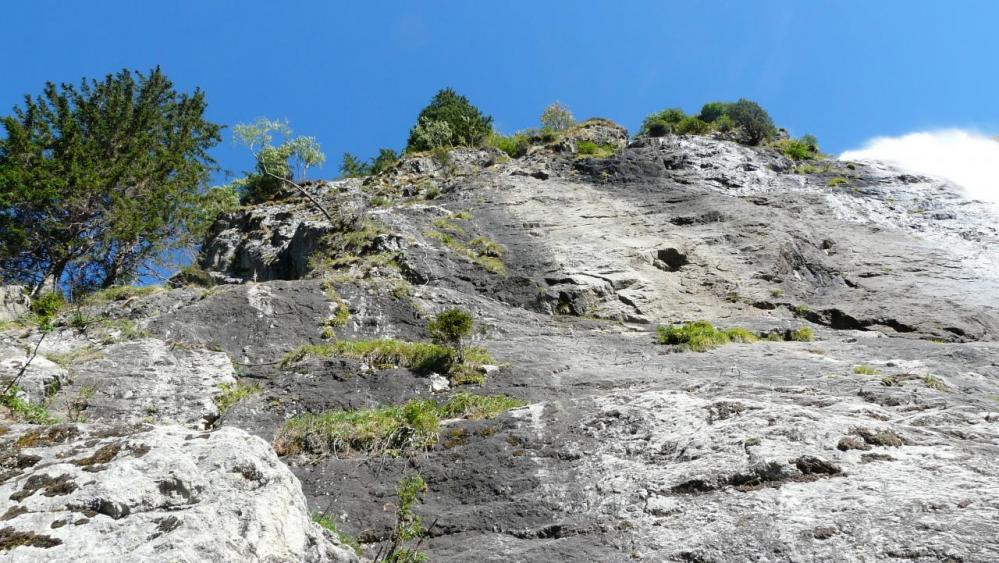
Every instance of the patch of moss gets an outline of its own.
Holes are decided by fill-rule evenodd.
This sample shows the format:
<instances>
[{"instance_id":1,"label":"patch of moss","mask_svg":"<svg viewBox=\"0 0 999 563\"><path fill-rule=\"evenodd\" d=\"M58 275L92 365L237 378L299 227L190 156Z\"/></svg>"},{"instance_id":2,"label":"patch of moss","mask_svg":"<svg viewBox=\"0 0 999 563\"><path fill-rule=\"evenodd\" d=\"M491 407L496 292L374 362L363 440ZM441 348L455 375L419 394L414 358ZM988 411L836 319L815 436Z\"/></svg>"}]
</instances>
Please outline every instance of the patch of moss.
<instances>
[{"instance_id":1,"label":"patch of moss","mask_svg":"<svg viewBox=\"0 0 999 563\"><path fill-rule=\"evenodd\" d=\"M50 548L63 544L62 540L57 538L28 531L18 531L11 527L6 527L0 530L0 552L12 550L17 547L26 546L41 548Z\"/></svg>"},{"instance_id":2,"label":"patch of moss","mask_svg":"<svg viewBox=\"0 0 999 563\"><path fill-rule=\"evenodd\" d=\"M70 462L78 466L85 467L109 463L121 451L121 444L117 442L100 447L93 455L86 457Z\"/></svg>"},{"instance_id":3,"label":"patch of moss","mask_svg":"<svg viewBox=\"0 0 999 563\"><path fill-rule=\"evenodd\" d=\"M846 178L842 177L835 177L830 179L827 183L827 187L833 188L837 187L841 185L848 185L850 181Z\"/></svg>"}]
</instances>

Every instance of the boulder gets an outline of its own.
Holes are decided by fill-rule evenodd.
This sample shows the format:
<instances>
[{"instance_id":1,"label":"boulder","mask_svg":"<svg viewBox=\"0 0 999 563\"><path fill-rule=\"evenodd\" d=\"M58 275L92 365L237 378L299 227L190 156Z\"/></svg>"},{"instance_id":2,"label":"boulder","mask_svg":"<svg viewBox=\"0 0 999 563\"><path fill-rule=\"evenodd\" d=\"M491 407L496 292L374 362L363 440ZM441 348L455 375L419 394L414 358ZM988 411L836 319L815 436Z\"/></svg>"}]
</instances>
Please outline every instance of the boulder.
<instances>
[{"instance_id":1,"label":"boulder","mask_svg":"<svg viewBox=\"0 0 999 563\"><path fill-rule=\"evenodd\" d=\"M6 511L0 518L0 557L23 562L107 561L180 561L357 562L353 552L311 521L299 482L265 442L233 427L209 433L193 433L186 428L145 425L93 425L65 424L45 427L19 425L0 428L0 498L5 499Z\"/></svg>"},{"instance_id":2,"label":"boulder","mask_svg":"<svg viewBox=\"0 0 999 563\"><path fill-rule=\"evenodd\" d=\"M25 292L23 287L14 285L8 286L0 286L0 323L12 321L26 314L30 309L30 301Z\"/></svg>"}]
</instances>

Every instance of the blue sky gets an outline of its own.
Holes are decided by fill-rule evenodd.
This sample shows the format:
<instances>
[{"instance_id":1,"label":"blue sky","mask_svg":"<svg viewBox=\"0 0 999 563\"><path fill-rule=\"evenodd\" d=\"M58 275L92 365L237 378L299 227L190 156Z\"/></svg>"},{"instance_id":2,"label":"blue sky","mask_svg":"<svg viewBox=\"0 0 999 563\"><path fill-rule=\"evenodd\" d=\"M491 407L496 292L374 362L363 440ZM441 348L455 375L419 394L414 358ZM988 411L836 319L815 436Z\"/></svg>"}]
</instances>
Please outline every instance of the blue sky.
<instances>
[{"instance_id":1,"label":"blue sky","mask_svg":"<svg viewBox=\"0 0 999 563\"><path fill-rule=\"evenodd\" d=\"M505 133L536 125L541 108L555 99L568 104L578 118L607 116L634 131L646 113L677 105L694 112L707 100L756 99L792 134L814 133L828 153L856 147L871 137L950 127L998 133L999 51L999 1L858 1L626 1L384 2L175 0L170 2L93 0L82 2L32 0L8 3L3 7L5 56L0 61L0 113L6 114L27 93L38 93L45 81L77 81L127 68L147 70L158 64L179 88L207 91L210 119L229 125L261 116L288 118L297 133L317 136L330 160L316 176L334 177L343 151L371 157L379 146L401 148L418 111L440 87L452 86L492 116ZM232 145L227 130L225 143L215 152L223 167L238 172L250 167L249 155Z\"/></svg>"}]
</instances>

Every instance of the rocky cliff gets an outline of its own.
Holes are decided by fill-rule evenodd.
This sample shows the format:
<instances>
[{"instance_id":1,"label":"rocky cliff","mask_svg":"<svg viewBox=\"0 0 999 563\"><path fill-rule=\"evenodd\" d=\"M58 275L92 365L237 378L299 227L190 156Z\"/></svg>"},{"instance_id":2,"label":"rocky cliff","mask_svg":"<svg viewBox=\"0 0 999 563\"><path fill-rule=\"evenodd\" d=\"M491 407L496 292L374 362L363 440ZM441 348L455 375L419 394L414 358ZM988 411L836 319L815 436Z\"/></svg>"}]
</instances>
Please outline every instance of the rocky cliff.
<instances>
[{"instance_id":1,"label":"rocky cliff","mask_svg":"<svg viewBox=\"0 0 999 563\"><path fill-rule=\"evenodd\" d=\"M490 149L411 156L377 177L308 184L307 189L339 218L334 226L305 200L291 195L225 216L215 225L199 260L211 288L185 285L87 305L46 335L26 324L3 331L0 382L19 374L24 401L47 406L63 425L2 425L0 490L9 507L0 520L0 559L75 560L86 546L95 557L160 560L338 561L355 558L336 535L309 522L317 512L328 516L372 558L391 537L397 510L396 486L404 476L420 473L428 486L416 511L430 530L419 547L434 561L989 561L999 559L999 306L999 213L941 180L914 176L881 164L824 160L806 170L774 151L703 137L630 138L611 122L592 120L516 159ZM331 440L315 425L289 445L289 423L313 414L401 405L414 399L446 400L469 395L511 396L527 404L494 416L444 415L430 437L375 451L346 436ZM394 358L378 360L336 344L390 338L403 343L429 342L426 319L451 306L472 312L477 324L471 345L489 353L471 373L449 374ZM702 320L756 336L699 352L657 342L656 328ZM599 154L580 155L582 142L600 147Z\"/></svg>"}]
</instances>

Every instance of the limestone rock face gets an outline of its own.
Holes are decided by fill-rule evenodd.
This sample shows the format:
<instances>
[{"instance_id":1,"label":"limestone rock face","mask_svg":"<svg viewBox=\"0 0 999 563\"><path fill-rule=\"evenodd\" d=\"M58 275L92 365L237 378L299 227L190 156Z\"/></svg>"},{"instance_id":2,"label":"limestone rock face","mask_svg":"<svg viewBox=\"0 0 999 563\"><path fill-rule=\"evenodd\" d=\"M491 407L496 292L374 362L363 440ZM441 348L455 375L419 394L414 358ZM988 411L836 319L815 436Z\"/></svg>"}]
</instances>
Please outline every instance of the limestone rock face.
<instances>
[{"instance_id":1,"label":"limestone rock face","mask_svg":"<svg viewBox=\"0 0 999 563\"><path fill-rule=\"evenodd\" d=\"M208 561L345 562L358 560L354 553L312 522L299 483L265 442L233 427L200 434L180 427L156 427L148 425L84 425L64 424L45 427L14 426L2 427L0 439L0 494L7 508L0 524L0 558L18 562L121 561Z\"/></svg>"},{"instance_id":2,"label":"limestone rock face","mask_svg":"<svg viewBox=\"0 0 999 563\"><path fill-rule=\"evenodd\" d=\"M223 218L215 225L200 261L221 286L163 291L85 311L97 320L79 329L62 319L40 348L39 379L27 396L64 420L82 417L94 423L76 452L20 450L2 463L11 495L24 496L0 527L21 543L75 542L56 501L106 498L80 526L102 546L92 521L112 535L147 504L195 511L187 497L260 499L253 471L222 471L220 480L205 462L245 454L263 467L277 462L265 447L294 415L397 405L461 392L510 394L530 404L490 420L442 419L439 444L371 459L356 452L281 458L302 485L308 512L292 497L265 497L268 512L327 513L373 557L392 534L398 482L418 472L428 485L415 510L434 531L420 546L433 561L997 561L999 398L999 210L964 197L957 186L876 163L823 160L803 166L766 147L748 147L713 138L673 136L630 140L618 126L596 119L581 124L556 141L537 139L526 155L513 159L494 149L454 149L447 155L409 155L377 177L310 184L311 194L352 220L333 226L294 193ZM310 357L282 366L284 354L308 343L386 338L428 343L427 318L453 306L472 313L476 327L466 344L486 348L496 361L475 384L349 357ZM700 320L758 335L757 343L731 343L700 353L657 344L656 326ZM321 557L288 546L286 534L242 534L221 523L216 538L222 559ZM93 487L73 462L123 440L109 466L131 467L124 498ZM152 487L143 475L170 484L169 469L140 465L146 442L148 435L182 461L184 486ZM40 335L30 328L0 332L0 365L8 374ZM101 437L98 429L117 419L178 424ZM234 381L253 392L221 398L220 384ZM584 140L600 145L599 156L580 154L573 146ZM212 559L171 547L164 559ZM86 409L69 409L88 388L95 389ZM10 427L15 442L33 428ZM17 553L45 553L37 546L17 547Z\"/></svg>"},{"instance_id":3,"label":"limestone rock face","mask_svg":"<svg viewBox=\"0 0 999 563\"><path fill-rule=\"evenodd\" d=\"M29 311L30 302L22 286L0 286L0 323L14 320L25 314Z\"/></svg>"},{"instance_id":4,"label":"limestone rock face","mask_svg":"<svg viewBox=\"0 0 999 563\"><path fill-rule=\"evenodd\" d=\"M207 428L219 417L219 411L212 399L220 393L220 385L234 383L236 379L232 364L225 353L199 348L172 345L156 338L144 338L103 347L89 358L72 366L73 382L66 396L71 397L74 390L88 389L84 415L89 420L132 422L142 421L181 425L193 428Z\"/></svg>"}]
</instances>

